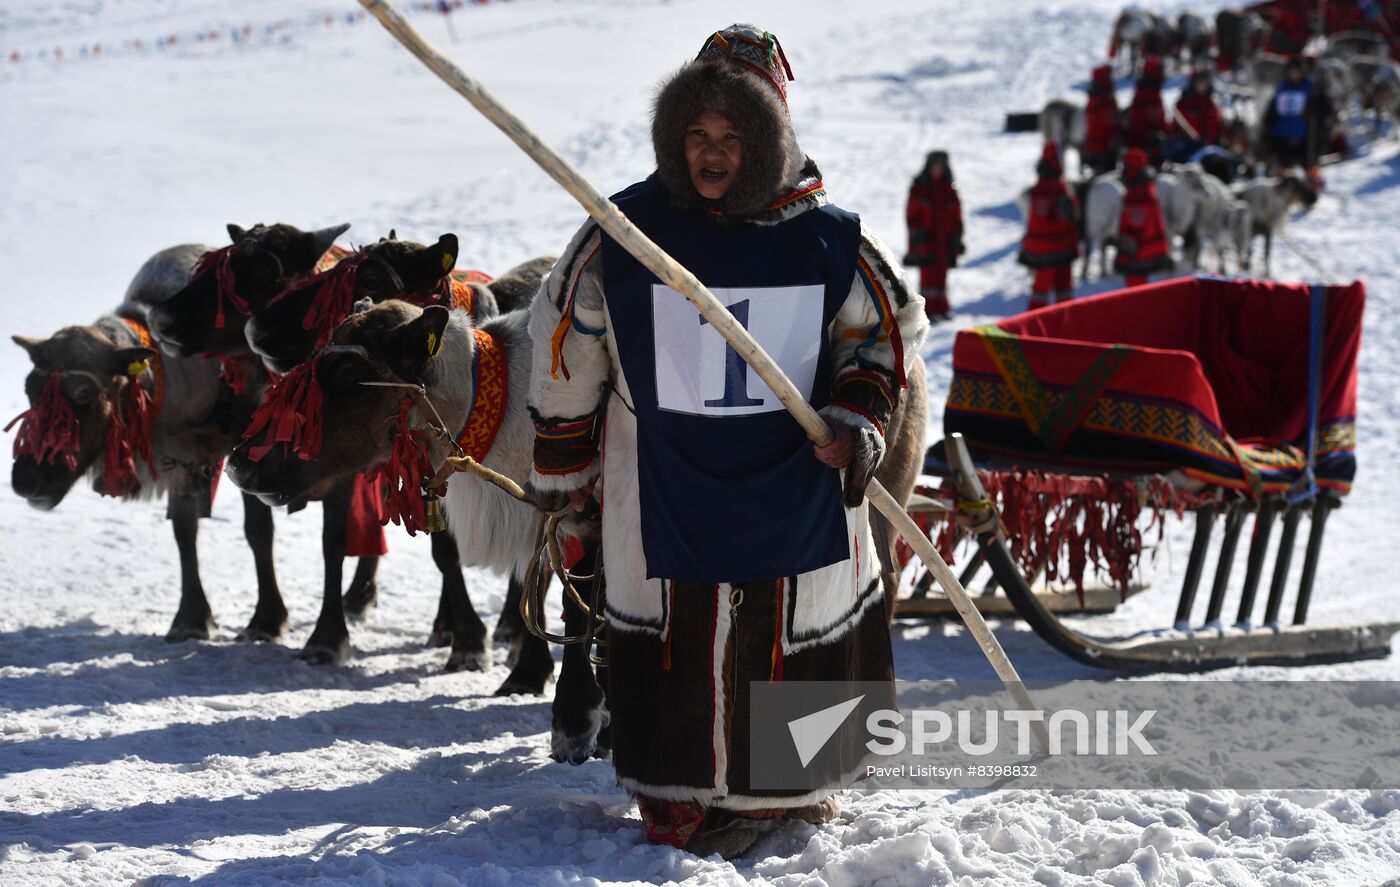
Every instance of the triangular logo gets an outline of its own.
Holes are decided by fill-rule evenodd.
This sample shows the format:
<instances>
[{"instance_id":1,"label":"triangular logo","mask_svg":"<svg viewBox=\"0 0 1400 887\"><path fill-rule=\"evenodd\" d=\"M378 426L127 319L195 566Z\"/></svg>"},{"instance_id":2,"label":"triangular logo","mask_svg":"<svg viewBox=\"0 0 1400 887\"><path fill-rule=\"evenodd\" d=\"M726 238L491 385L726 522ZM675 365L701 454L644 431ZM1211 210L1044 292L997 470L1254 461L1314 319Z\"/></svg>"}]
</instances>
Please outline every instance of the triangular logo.
<instances>
[{"instance_id":1,"label":"triangular logo","mask_svg":"<svg viewBox=\"0 0 1400 887\"><path fill-rule=\"evenodd\" d=\"M802 765L805 768L842 725L863 699L864 694L852 699L788 722L788 726Z\"/></svg>"}]
</instances>

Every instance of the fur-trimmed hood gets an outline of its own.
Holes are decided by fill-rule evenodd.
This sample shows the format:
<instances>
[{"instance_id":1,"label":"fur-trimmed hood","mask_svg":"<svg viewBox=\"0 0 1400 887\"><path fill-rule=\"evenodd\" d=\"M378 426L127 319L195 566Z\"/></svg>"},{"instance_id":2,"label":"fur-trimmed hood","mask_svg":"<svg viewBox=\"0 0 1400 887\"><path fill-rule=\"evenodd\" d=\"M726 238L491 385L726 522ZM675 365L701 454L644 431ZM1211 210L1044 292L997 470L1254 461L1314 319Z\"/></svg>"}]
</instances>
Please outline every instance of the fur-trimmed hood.
<instances>
[{"instance_id":1,"label":"fur-trimmed hood","mask_svg":"<svg viewBox=\"0 0 1400 887\"><path fill-rule=\"evenodd\" d=\"M733 218L750 218L770 207L781 195L794 190L802 179L806 158L798 145L785 100L777 86L755 70L723 59L702 59L687 64L660 84L654 106L652 132L659 180L669 193L681 204L703 207ZM707 108L727 116L742 138L741 166L729 191L719 200L704 199L693 187L685 158L684 139L687 125Z\"/></svg>"}]
</instances>

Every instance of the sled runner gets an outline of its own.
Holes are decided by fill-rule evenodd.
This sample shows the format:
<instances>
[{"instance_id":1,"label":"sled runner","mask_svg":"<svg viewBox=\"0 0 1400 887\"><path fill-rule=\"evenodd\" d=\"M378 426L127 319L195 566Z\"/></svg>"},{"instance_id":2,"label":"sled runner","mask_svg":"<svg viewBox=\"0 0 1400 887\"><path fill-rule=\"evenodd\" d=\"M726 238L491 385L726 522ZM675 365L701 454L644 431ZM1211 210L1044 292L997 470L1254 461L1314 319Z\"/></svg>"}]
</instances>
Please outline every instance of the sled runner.
<instances>
[{"instance_id":1,"label":"sled runner","mask_svg":"<svg viewBox=\"0 0 1400 887\"><path fill-rule=\"evenodd\" d=\"M923 510L932 536L950 554L956 540L969 535L976 544L964 583L985 563L1011 608L1055 648L1087 664L1133 670L1197 670L1249 662L1293 664L1386 655L1399 621L1320 627L1306 625L1328 517L1349 492L1355 473L1356 365L1365 295L1362 283L1328 287L1198 277L1177 279L1060 304L958 334L944 422L947 439L930 448L924 469L930 480L913 508ZM1056 611L1103 611L1113 600L1084 582L1091 567L1123 596L1135 589L1144 532L1160 534L1163 519L1191 511L1196 528L1172 629L1118 641L1091 638L1061 623ZM1227 591L1246 522L1252 518L1243 580L1232 623L1224 622ZM1196 604L1215 525L1223 524L1223 538L1202 619ZM1293 551L1306 516L1309 521L1297 593L1287 601ZM1068 606L1031 588L1043 573L1073 600ZM916 598L900 601L900 615L929 610L915 581ZM1280 535L1262 607L1259 600L1276 525Z\"/></svg>"}]
</instances>

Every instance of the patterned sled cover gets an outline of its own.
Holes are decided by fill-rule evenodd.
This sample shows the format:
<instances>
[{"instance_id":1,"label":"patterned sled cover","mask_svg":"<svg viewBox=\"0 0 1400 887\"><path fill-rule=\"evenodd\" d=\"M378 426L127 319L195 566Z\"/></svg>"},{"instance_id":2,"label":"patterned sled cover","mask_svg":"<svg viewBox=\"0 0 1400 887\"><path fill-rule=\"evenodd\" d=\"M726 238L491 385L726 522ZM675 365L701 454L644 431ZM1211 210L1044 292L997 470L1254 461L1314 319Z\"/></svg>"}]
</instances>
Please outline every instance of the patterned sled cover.
<instances>
[{"instance_id":1,"label":"patterned sled cover","mask_svg":"<svg viewBox=\"0 0 1400 887\"><path fill-rule=\"evenodd\" d=\"M962 432L978 458L1049 467L1069 472L1163 473L1175 470L1205 483L1257 494L1287 491L1306 469L1311 285L1197 277L1176 279L1059 304L957 334L954 349L954 373L944 413L945 433ZM1354 479L1357 369L1365 291L1360 281L1328 288L1319 391L1319 438L1315 474L1318 485L1344 495Z\"/></svg>"}]
</instances>

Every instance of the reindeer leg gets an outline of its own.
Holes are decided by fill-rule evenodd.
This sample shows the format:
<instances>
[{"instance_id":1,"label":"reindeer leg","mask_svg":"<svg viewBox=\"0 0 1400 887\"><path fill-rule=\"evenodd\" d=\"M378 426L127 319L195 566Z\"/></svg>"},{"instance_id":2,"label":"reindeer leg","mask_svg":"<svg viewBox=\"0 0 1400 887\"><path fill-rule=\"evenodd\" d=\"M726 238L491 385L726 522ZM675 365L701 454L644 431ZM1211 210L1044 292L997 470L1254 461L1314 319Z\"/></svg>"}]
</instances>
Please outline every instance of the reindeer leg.
<instances>
[{"instance_id":1,"label":"reindeer leg","mask_svg":"<svg viewBox=\"0 0 1400 887\"><path fill-rule=\"evenodd\" d=\"M377 604L377 570L380 558L376 556L363 556L358 559L357 566L349 587L345 593L343 603L347 616L354 619L363 618L368 609Z\"/></svg>"},{"instance_id":2,"label":"reindeer leg","mask_svg":"<svg viewBox=\"0 0 1400 887\"><path fill-rule=\"evenodd\" d=\"M181 598L177 613L165 637L169 643L193 639L207 639L215 625L199 574L196 542L200 509L199 496L170 494L169 513L181 563Z\"/></svg>"},{"instance_id":3,"label":"reindeer leg","mask_svg":"<svg viewBox=\"0 0 1400 887\"><path fill-rule=\"evenodd\" d=\"M575 765L584 763L591 757L606 757L611 746L600 743L600 735L609 725L609 716L604 692L595 675L589 659L590 649L582 643L565 647L552 709L551 758L557 762L568 762ZM564 618L566 634L579 635L586 632L589 617L568 595L564 595ZM591 599L594 581L603 581L600 577L594 580L576 581L576 587L585 600ZM597 555L596 549L580 563L582 573L593 574Z\"/></svg>"},{"instance_id":4,"label":"reindeer leg","mask_svg":"<svg viewBox=\"0 0 1400 887\"><path fill-rule=\"evenodd\" d=\"M522 628L519 634L512 642L512 670L495 695L542 695L546 684L553 674L554 663L548 642L537 637ZM518 615L520 598L523 594L523 583L513 576L502 618L513 609ZM516 603L510 603L513 595Z\"/></svg>"},{"instance_id":5,"label":"reindeer leg","mask_svg":"<svg viewBox=\"0 0 1400 887\"><path fill-rule=\"evenodd\" d=\"M452 605L449 595L447 578L445 573L437 610L432 624L432 628L425 645L429 648L436 648L452 646L453 641L453 622ZM434 534L433 544L434 562L437 563L437 546L436 537L443 534Z\"/></svg>"},{"instance_id":6,"label":"reindeer leg","mask_svg":"<svg viewBox=\"0 0 1400 887\"><path fill-rule=\"evenodd\" d=\"M519 653L519 640L526 632L520 610L520 600L523 593L522 581L513 576L509 580L507 595L500 616L493 632L493 642L511 645L511 651L506 664L513 666Z\"/></svg>"},{"instance_id":7,"label":"reindeer leg","mask_svg":"<svg viewBox=\"0 0 1400 887\"><path fill-rule=\"evenodd\" d=\"M336 483L323 497L323 520L322 543L325 572L322 606L316 625L299 658L318 665L338 663L344 659L349 650L349 636L346 624L342 596L342 574L348 534L347 522L352 492L351 482Z\"/></svg>"},{"instance_id":8,"label":"reindeer leg","mask_svg":"<svg viewBox=\"0 0 1400 887\"><path fill-rule=\"evenodd\" d=\"M449 673L464 670L482 671L491 665L491 655L485 644L486 629L471 603L461 568L457 543L449 530L431 535L433 560L443 575L442 597L449 602L451 618L450 631L452 648L444 670Z\"/></svg>"},{"instance_id":9,"label":"reindeer leg","mask_svg":"<svg viewBox=\"0 0 1400 887\"><path fill-rule=\"evenodd\" d=\"M273 547L274 525L271 507L252 495L243 492L244 524L245 537L253 553L258 587L258 601L250 624L237 636L240 641L272 641L279 637L286 626L288 614L278 588L273 561Z\"/></svg>"},{"instance_id":10,"label":"reindeer leg","mask_svg":"<svg viewBox=\"0 0 1400 887\"><path fill-rule=\"evenodd\" d=\"M1267 280L1272 278L1271 263L1272 230L1270 229L1264 233L1264 251L1263 262L1264 276Z\"/></svg>"}]
</instances>

